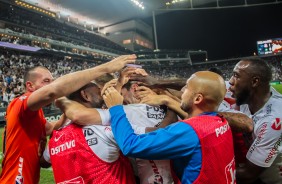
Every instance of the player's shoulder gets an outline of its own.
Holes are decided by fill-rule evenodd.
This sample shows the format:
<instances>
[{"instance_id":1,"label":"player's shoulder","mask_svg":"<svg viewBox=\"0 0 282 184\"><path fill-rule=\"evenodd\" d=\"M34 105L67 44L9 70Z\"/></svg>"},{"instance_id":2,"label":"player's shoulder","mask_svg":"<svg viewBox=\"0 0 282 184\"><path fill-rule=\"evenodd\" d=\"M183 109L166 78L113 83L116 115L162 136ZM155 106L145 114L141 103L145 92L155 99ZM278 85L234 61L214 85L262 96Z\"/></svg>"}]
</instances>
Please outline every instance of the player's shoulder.
<instances>
[{"instance_id":1,"label":"player's shoulder","mask_svg":"<svg viewBox=\"0 0 282 184\"><path fill-rule=\"evenodd\" d=\"M19 107L19 109L21 105L22 106L25 102L26 104L27 97L28 99L29 94L24 94L22 95L17 97L12 100L9 104L7 108L7 112L8 112L13 109L15 109L15 107Z\"/></svg>"},{"instance_id":2,"label":"player's shoulder","mask_svg":"<svg viewBox=\"0 0 282 184\"><path fill-rule=\"evenodd\" d=\"M268 102L266 103L274 107L275 108L279 109L282 105L282 95L273 88L271 86L271 96Z\"/></svg>"},{"instance_id":3,"label":"player's shoulder","mask_svg":"<svg viewBox=\"0 0 282 184\"><path fill-rule=\"evenodd\" d=\"M282 118L282 111L280 109L282 106L282 95L280 94L276 94L279 92L274 92L276 93L272 93L272 95L268 101L260 111L261 114L264 114L265 117L270 118Z\"/></svg>"},{"instance_id":4,"label":"player's shoulder","mask_svg":"<svg viewBox=\"0 0 282 184\"><path fill-rule=\"evenodd\" d=\"M113 134L112 131L111 126L95 125L91 125L89 126L85 126L81 129L83 129L84 135L86 138L87 140L87 138L96 137L102 140L107 141L108 141L108 140L113 138Z\"/></svg>"},{"instance_id":5,"label":"player's shoulder","mask_svg":"<svg viewBox=\"0 0 282 184\"><path fill-rule=\"evenodd\" d=\"M110 132L112 131L111 126L97 125L90 125L86 126L81 127L83 128L81 129L86 130L93 132L94 134L94 132L99 133L97 132L101 133L105 133Z\"/></svg>"},{"instance_id":6,"label":"player's shoulder","mask_svg":"<svg viewBox=\"0 0 282 184\"><path fill-rule=\"evenodd\" d=\"M134 112L138 112L141 111L146 110L146 106L148 105L144 104L127 104L129 105L124 105L123 107L126 114Z\"/></svg>"}]
</instances>

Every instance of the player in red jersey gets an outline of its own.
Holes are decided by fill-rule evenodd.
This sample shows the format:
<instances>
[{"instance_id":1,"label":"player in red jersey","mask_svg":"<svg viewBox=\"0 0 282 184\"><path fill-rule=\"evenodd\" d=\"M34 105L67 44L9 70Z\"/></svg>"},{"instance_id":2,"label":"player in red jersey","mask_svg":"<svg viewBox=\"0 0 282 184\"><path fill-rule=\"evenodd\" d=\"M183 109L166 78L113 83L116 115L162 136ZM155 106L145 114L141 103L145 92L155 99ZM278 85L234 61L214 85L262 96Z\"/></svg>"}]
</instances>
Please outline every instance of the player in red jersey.
<instances>
[{"instance_id":1,"label":"player in red jersey","mask_svg":"<svg viewBox=\"0 0 282 184\"><path fill-rule=\"evenodd\" d=\"M68 120L65 125L58 130L54 131L48 145L48 149L45 150L44 155L41 160L42 166L47 165L46 162L52 163L53 172L56 183L68 183L80 181L83 183L92 183L119 184L127 183L134 184L135 180L132 168L128 159L120 151L114 139L110 126L95 125L89 126L80 126L75 124ZM95 83L90 83L70 95L69 99L73 100L86 107L86 108L101 108L103 104L103 100L100 94L100 90ZM101 121L100 116L96 116L89 123L93 122L100 123ZM94 114L98 111L104 111L100 109L97 110Z\"/></svg>"}]
</instances>

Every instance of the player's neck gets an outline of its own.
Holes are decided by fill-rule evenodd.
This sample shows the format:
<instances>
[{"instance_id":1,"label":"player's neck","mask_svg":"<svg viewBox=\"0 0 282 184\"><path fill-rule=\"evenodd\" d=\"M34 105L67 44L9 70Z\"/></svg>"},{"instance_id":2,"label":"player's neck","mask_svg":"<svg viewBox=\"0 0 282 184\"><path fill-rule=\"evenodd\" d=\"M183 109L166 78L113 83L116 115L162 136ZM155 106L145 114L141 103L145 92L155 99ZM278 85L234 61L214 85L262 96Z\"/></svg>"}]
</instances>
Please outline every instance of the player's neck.
<instances>
[{"instance_id":1,"label":"player's neck","mask_svg":"<svg viewBox=\"0 0 282 184\"><path fill-rule=\"evenodd\" d=\"M267 102L271 96L271 92L269 90L268 92L262 93L258 95L259 94L253 95L252 94L252 98L249 104L249 109L252 115L253 114L254 114L262 108Z\"/></svg>"},{"instance_id":2,"label":"player's neck","mask_svg":"<svg viewBox=\"0 0 282 184\"><path fill-rule=\"evenodd\" d=\"M199 115L203 113L204 113L204 111L200 109L196 108L193 110L194 111L188 113L189 117L188 115L188 118L191 118Z\"/></svg>"}]
</instances>

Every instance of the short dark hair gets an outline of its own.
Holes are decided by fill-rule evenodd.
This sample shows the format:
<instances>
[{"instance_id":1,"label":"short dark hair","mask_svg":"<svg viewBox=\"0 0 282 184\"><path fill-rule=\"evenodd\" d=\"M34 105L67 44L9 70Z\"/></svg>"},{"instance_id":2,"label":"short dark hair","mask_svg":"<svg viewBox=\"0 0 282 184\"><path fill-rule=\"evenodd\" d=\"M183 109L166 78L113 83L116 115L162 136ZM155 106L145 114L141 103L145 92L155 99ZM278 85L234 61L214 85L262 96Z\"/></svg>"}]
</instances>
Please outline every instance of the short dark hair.
<instances>
[{"instance_id":1,"label":"short dark hair","mask_svg":"<svg viewBox=\"0 0 282 184\"><path fill-rule=\"evenodd\" d=\"M258 57L248 57L240 59L243 61L247 61L251 64L251 68L250 72L254 75L256 75L260 77L261 82L269 84L269 83L272 79L272 71L270 67L265 60L262 59Z\"/></svg>"},{"instance_id":2,"label":"short dark hair","mask_svg":"<svg viewBox=\"0 0 282 184\"><path fill-rule=\"evenodd\" d=\"M131 86L137 82L133 81L128 81L127 83L122 86L122 88L124 88L128 90L130 90Z\"/></svg>"},{"instance_id":3,"label":"short dark hair","mask_svg":"<svg viewBox=\"0 0 282 184\"><path fill-rule=\"evenodd\" d=\"M24 74L24 84L28 81L32 80L33 75L31 74L38 68L40 68L48 70L46 67L42 66L34 66L36 67L32 67L27 69L26 70Z\"/></svg>"},{"instance_id":4,"label":"short dark hair","mask_svg":"<svg viewBox=\"0 0 282 184\"><path fill-rule=\"evenodd\" d=\"M80 102L81 101L83 101L83 99L80 92L82 91L80 90L84 90L89 87L96 86L97 86L95 83L91 82L87 84L74 92L67 96L68 99Z\"/></svg>"},{"instance_id":5,"label":"short dark hair","mask_svg":"<svg viewBox=\"0 0 282 184\"><path fill-rule=\"evenodd\" d=\"M105 74L95 79L95 83L97 83L99 85L103 86L108 82L115 78L112 74L108 73Z\"/></svg>"}]
</instances>

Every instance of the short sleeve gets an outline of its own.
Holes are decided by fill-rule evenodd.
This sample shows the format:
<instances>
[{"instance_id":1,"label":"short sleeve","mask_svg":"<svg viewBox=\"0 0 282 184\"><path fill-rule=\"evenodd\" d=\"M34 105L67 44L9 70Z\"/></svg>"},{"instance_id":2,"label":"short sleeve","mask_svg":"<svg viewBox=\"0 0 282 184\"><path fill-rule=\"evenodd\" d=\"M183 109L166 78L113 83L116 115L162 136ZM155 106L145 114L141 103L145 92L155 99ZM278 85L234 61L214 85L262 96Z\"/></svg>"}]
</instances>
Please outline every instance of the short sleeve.
<instances>
[{"instance_id":1,"label":"short sleeve","mask_svg":"<svg viewBox=\"0 0 282 184\"><path fill-rule=\"evenodd\" d=\"M102 125L106 126L110 125L110 121L111 117L109 111L110 110L96 109L100 115L102 123Z\"/></svg>"},{"instance_id":2,"label":"short sleeve","mask_svg":"<svg viewBox=\"0 0 282 184\"><path fill-rule=\"evenodd\" d=\"M254 130L254 137L255 139L253 143L248 151L247 155L247 159L251 162L259 166L264 167L270 167L277 156L282 150L282 143L281 145L282 137L282 132L281 123L279 118L275 118L272 116L262 117L259 121L256 122L258 128Z\"/></svg>"}]
</instances>

